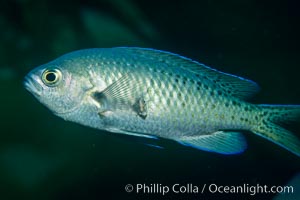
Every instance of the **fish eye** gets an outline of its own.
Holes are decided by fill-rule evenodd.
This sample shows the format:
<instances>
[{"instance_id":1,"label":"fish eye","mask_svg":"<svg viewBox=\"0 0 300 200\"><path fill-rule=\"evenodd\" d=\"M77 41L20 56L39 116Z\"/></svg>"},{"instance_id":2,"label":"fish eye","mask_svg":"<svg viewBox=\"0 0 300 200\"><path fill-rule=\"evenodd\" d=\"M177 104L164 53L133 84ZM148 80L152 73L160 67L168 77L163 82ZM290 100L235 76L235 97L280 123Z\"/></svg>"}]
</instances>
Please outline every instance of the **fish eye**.
<instances>
[{"instance_id":1,"label":"fish eye","mask_svg":"<svg viewBox=\"0 0 300 200\"><path fill-rule=\"evenodd\" d=\"M62 79L62 75L60 70L56 69L48 69L44 71L42 75L42 80L45 85L52 87L57 85L60 81Z\"/></svg>"}]
</instances>

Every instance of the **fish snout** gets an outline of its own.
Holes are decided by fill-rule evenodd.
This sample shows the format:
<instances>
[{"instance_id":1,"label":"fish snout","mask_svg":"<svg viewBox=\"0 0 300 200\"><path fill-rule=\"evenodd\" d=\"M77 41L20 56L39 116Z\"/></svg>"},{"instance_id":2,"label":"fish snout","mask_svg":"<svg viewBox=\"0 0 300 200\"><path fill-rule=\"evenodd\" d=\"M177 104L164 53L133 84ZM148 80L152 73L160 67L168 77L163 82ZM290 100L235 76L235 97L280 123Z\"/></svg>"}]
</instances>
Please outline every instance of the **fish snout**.
<instances>
[{"instance_id":1,"label":"fish snout","mask_svg":"<svg viewBox=\"0 0 300 200\"><path fill-rule=\"evenodd\" d=\"M39 96L41 96L41 93L42 87L36 82L35 77L29 74L25 76L23 82L23 86L24 84L25 89L34 95Z\"/></svg>"}]
</instances>

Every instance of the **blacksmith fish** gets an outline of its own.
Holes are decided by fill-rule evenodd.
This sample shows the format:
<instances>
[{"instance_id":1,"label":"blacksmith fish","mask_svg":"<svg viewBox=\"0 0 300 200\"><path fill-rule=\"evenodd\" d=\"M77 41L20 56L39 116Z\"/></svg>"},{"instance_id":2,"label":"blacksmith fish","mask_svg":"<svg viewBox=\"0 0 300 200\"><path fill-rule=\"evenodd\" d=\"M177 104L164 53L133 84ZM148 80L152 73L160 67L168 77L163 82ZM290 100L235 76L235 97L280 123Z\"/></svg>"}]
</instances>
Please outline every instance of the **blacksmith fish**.
<instances>
[{"instance_id":1,"label":"blacksmith fish","mask_svg":"<svg viewBox=\"0 0 300 200\"><path fill-rule=\"evenodd\" d=\"M283 123L296 120L300 115L300 105L255 105L245 101L259 90L257 84L249 80L215 70L190 59L168 52L151 49L127 47L118 47L116 48L79 50L62 56L31 71L25 78L24 84L26 89L30 92L56 115L64 119L95 128L111 132L151 138L156 137L168 138L199 149L224 154L234 154L243 152L247 145L241 130L247 130L272 141L300 157L300 145L299 138L280 126Z\"/></svg>"}]
</instances>

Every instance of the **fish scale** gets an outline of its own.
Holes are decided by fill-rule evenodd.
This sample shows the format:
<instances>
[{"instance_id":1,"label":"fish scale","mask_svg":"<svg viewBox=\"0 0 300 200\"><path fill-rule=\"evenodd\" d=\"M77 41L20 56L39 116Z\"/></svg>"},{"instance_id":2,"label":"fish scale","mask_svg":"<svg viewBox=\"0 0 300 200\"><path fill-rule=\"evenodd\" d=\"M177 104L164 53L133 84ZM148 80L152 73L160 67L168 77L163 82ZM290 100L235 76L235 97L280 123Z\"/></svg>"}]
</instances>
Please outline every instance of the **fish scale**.
<instances>
[{"instance_id":1,"label":"fish scale","mask_svg":"<svg viewBox=\"0 0 300 200\"><path fill-rule=\"evenodd\" d=\"M208 108L210 104L215 105L214 101L217 99L200 98L197 94L203 93L203 96L208 97L209 90L205 90L203 85L197 90L198 85L194 80L194 85L187 89L186 86L187 80L183 75L175 74L178 76L172 76L168 75L171 74L170 70L164 69L156 69L152 77L146 77L142 76L139 78L132 76L133 82L142 82L142 84L136 84L139 89L144 90L148 88L153 87L156 92L153 97L158 101L149 102L152 108L158 107L157 111L158 110L167 111L164 118L169 119L164 124L174 135L174 123L181 123L181 127L179 135L185 133L190 132L190 134L207 134L212 131L212 127L204 126L199 126L195 130L193 124L199 124L205 119L210 119L209 124L215 128L225 129L232 124L228 123L222 123L225 119L225 114L210 114L210 112L206 112L206 115L201 115L201 110L197 110L195 112L194 108L197 108L199 103L201 104L201 100ZM172 92L178 93L183 92L184 99L180 100L171 96L170 93L174 93ZM179 109L184 109L183 116L177 119L173 119ZM130 127L127 122L125 126L121 128L132 131L136 131L136 127ZM175 89L171 83L174 82L169 78L175 79L175 77L179 80ZM157 123L152 123L156 126L160 119L156 118ZM143 129L151 123L148 123L143 126ZM113 74L115 69L113 66L111 74ZM110 77L115 77L115 75L107 75ZM156 80L151 85L151 80ZM143 130L137 130L140 132L146 132ZM120 62L119 65L124 65L124 63ZM168 131L163 134L169 135ZM154 130L155 126L150 128ZM178 102L178 104L172 103L174 102ZM207 130L202 127L207 127ZM192 77L196 79L196 76ZM222 108L217 110L223 110ZM152 115L155 115L154 111ZM193 112L193 115L189 114ZM142 70L147 70L147 68ZM149 117L151 114L149 112ZM138 87L141 85L141 88ZM227 112L229 111L227 108ZM192 129L189 127L193 127ZM140 80L133 80L138 79Z\"/></svg>"},{"instance_id":2,"label":"fish scale","mask_svg":"<svg viewBox=\"0 0 300 200\"><path fill-rule=\"evenodd\" d=\"M174 140L182 144L203 150L224 154L234 154L243 152L247 146L245 138L240 131L247 130L267 139L300 156L300 145L299 138L287 130L278 125L284 122L294 121L300 116L300 105L255 105L246 101L260 90L255 82L243 78L218 71L188 58L164 51L143 48L125 47L116 48L79 50L62 56L50 62L34 69L26 76L24 82L25 88L56 115L65 119L91 127L116 133L151 138L161 137ZM49 80L48 73L54 78Z\"/></svg>"}]
</instances>

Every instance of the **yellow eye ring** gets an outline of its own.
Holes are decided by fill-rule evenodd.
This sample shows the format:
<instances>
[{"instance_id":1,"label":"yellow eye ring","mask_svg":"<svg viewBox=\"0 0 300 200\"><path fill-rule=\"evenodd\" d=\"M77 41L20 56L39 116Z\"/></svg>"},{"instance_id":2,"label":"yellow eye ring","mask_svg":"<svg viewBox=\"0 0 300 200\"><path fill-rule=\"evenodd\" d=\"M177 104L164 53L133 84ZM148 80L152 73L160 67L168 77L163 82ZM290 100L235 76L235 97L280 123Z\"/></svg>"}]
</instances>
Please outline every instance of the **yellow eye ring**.
<instances>
[{"instance_id":1,"label":"yellow eye ring","mask_svg":"<svg viewBox=\"0 0 300 200\"><path fill-rule=\"evenodd\" d=\"M48 69L44 71L42 75L42 80L45 85L52 87L56 86L61 80L62 78L62 74L60 70L56 69Z\"/></svg>"}]
</instances>

